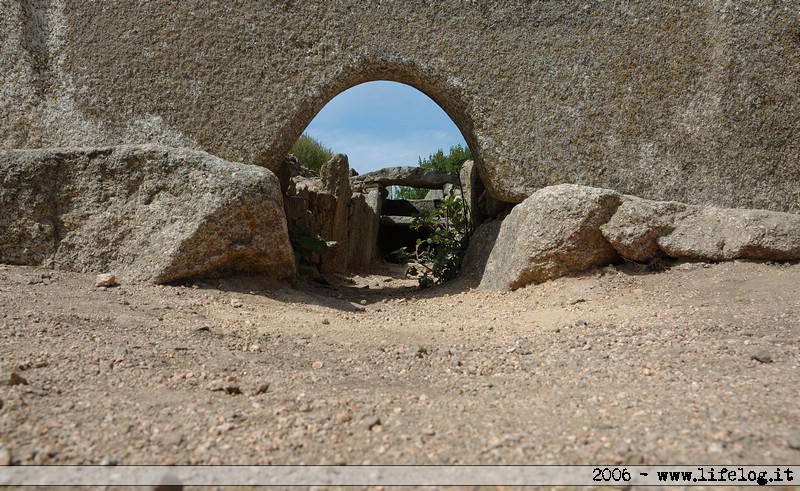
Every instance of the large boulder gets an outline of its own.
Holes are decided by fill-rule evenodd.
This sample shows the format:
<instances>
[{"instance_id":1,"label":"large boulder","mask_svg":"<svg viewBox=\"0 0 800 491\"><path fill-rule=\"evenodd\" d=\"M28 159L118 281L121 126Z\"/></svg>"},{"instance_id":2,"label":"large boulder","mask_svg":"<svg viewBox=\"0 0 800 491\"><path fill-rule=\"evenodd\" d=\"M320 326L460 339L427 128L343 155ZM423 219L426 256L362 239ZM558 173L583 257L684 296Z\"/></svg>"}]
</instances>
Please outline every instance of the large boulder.
<instances>
[{"instance_id":1,"label":"large boulder","mask_svg":"<svg viewBox=\"0 0 800 491\"><path fill-rule=\"evenodd\" d=\"M646 263L663 258L715 261L742 259L787 261L800 259L800 215L762 210L729 209L697 206L676 202L652 201L607 190L573 185L561 185L541 189L515 208L502 223L479 227L466 255L463 268L465 277L480 277L480 287L495 290L512 289L579 272L588 268L622 260Z\"/></svg>"},{"instance_id":2,"label":"large boulder","mask_svg":"<svg viewBox=\"0 0 800 491\"><path fill-rule=\"evenodd\" d=\"M507 290L559 277L597 265L609 263L617 259L618 255L601 233L599 227L610 219L620 202L620 195L613 191L566 184L541 189L517 206L503 222L486 264L480 286L491 290Z\"/></svg>"},{"instance_id":3,"label":"large boulder","mask_svg":"<svg viewBox=\"0 0 800 491\"><path fill-rule=\"evenodd\" d=\"M624 259L635 262L645 263L664 256L658 243L659 239L674 231L676 219L685 215L690 206L683 203L673 202L660 202L624 195L621 199L621 204L609 221L600 227L602 234L612 245Z\"/></svg>"},{"instance_id":4,"label":"large boulder","mask_svg":"<svg viewBox=\"0 0 800 491\"><path fill-rule=\"evenodd\" d=\"M293 279L295 269L277 178L266 169L226 161L200 151L148 145L99 148L72 148L0 151L0 262L47 266L85 272L113 272L125 280L161 283L233 270L266 274L275 279Z\"/></svg>"},{"instance_id":5,"label":"large boulder","mask_svg":"<svg viewBox=\"0 0 800 491\"><path fill-rule=\"evenodd\" d=\"M730 209L694 206L673 202L656 202L625 195L621 205L609 222L601 226L602 233L623 258L639 262L646 262L663 256L679 259L693 259L719 261L737 259L774 260L789 260L800 259L800 215L762 210Z\"/></svg>"}]
</instances>

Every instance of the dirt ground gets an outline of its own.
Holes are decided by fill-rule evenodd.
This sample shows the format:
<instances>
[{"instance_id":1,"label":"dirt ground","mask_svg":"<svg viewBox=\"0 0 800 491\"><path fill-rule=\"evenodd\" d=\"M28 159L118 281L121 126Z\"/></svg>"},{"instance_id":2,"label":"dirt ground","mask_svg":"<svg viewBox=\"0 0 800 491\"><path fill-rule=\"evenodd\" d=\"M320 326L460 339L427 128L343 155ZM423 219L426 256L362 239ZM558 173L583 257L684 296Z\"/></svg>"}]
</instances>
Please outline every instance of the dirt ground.
<instances>
[{"instance_id":1,"label":"dirt ground","mask_svg":"<svg viewBox=\"0 0 800 491\"><path fill-rule=\"evenodd\" d=\"M169 286L122 284L112 288L95 288L95 276L0 264L0 463L27 464L614 464L798 464L800 450L800 264L730 263L677 263L661 273L643 271L635 265L608 268L507 293L482 292L457 283L420 292L398 267L383 265L371 274L337 279L332 286L274 287L257 278L232 278Z\"/></svg>"}]
</instances>

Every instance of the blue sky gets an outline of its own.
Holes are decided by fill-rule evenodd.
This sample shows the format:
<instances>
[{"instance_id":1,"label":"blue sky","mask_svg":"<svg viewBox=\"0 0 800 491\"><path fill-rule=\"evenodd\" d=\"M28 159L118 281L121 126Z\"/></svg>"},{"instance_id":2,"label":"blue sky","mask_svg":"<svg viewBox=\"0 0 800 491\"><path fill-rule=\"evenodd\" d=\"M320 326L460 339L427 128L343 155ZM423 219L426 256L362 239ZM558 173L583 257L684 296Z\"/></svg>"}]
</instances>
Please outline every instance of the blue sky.
<instances>
[{"instance_id":1,"label":"blue sky","mask_svg":"<svg viewBox=\"0 0 800 491\"><path fill-rule=\"evenodd\" d=\"M443 110L423 93L407 85L393 82L380 81L361 84L343 92L330 101L311 122L305 131L335 152L347 154L351 167L362 173L386 167L402 165L417 165L420 157L425 158L440 149L447 152L451 146L466 144L459 130Z\"/></svg>"}]
</instances>

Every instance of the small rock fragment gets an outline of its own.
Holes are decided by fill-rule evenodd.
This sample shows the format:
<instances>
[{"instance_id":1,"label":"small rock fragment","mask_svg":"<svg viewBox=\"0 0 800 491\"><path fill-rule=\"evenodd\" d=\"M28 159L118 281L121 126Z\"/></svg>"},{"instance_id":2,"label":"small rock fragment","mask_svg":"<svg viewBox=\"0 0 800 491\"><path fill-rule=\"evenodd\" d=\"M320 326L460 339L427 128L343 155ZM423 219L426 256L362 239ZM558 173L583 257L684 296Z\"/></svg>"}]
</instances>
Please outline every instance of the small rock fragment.
<instances>
[{"instance_id":1,"label":"small rock fragment","mask_svg":"<svg viewBox=\"0 0 800 491\"><path fill-rule=\"evenodd\" d=\"M152 491L182 491L183 489L182 483L179 478L170 473L167 473L160 479L158 484L152 486Z\"/></svg>"},{"instance_id":2,"label":"small rock fragment","mask_svg":"<svg viewBox=\"0 0 800 491\"><path fill-rule=\"evenodd\" d=\"M210 331L210 327L205 325L201 325L196 327L195 328L195 332L206 332Z\"/></svg>"},{"instance_id":3,"label":"small rock fragment","mask_svg":"<svg viewBox=\"0 0 800 491\"><path fill-rule=\"evenodd\" d=\"M324 367L324 362L320 361L316 361L312 363L312 368L316 369L320 369Z\"/></svg>"},{"instance_id":4,"label":"small rock fragment","mask_svg":"<svg viewBox=\"0 0 800 491\"><path fill-rule=\"evenodd\" d=\"M0 466L10 466L12 463L12 457L11 452L8 448L0 447Z\"/></svg>"},{"instance_id":5,"label":"small rock fragment","mask_svg":"<svg viewBox=\"0 0 800 491\"><path fill-rule=\"evenodd\" d=\"M255 390L254 395L261 395L267 393L270 387L270 383L261 383L263 384L259 385L257 389Z\"/></svg>"},{"instance_id":6,"label":"small rock fragment","mask_svg":"<svg viewBox=\"0 0 800 491\"><path fill-rule=\"evenodd\" d=\"M330 323L329 319L325 318L320 322L324 325L329 325Z\"/></svg>"},{"instance_id":7,"label":"small rock fragment","mask_svg":"<svg viewBox=\"0 0 800 491\"><path fill-rule=\"evenodd\" d=\"M351 419L351 418L347 413L341 412L336 415L335 419L337 423L342 424L346 423L352 420Z\"/></svg>"},{"instance_id":8,"label":"small rock fragment","mask_svg":"<svg viewBox=\"0 0 800 491\"><path fill-rule=\"evenodd\" d=\"M117 283L115 275L106 273L107 274L97 274L95 282L95 287L112 287L117 285Z\"/></svg>"},{"instance_id":9,"label":"small rock fragment","mask_svg":"<svg viewBox=\"0 0 800 491\"><path fill-rule=\"evenodd\" d=\"M789 434L786 438L787 444L791 449L796 450L800 450L800 431L796 431Z\"/></svg>"},{"instance_id":10,"label":"small rock fragment","mask_svg":"<svg viewBox=\"0 0 800 491\"><path fill-rule=\"evenodd\" d=\"M761 350L753 354L752 359L753 359L762 363L772 363L773 359L771 353L767 350Z\"/></svg>"},{"instance_id":11,"label":"small rock fragment","mask_svg":"<svg viewBox=\"0 0 800 491\"><path fill-rule=\"evenodd\" d=\"M361 299L359 303L363 306L367 305L367 300L365 299Z\"/></svg>"},{"instance_id":12,"label":"small rock fragment","mask_svg":"<svg viewBox=\"0 0 800 491\"><path fill-rule=\"evenodd\" d=\"M119 464L119 460L113 457L110 457L106 456L101 460L100 465L103 466L115 466Z\"/></svg>"},{"instance_id":13,"label":"small rock fragment","mask_svg":"<svg viewBox=\"0 0 800 491\"><path fill-rule=\"evenodd\" d=\"M367 428L375 432L375 428L380 426L381 425L381 421L379 417L368 417L365 421Z\"/></svg>"},{"instance_id":14,"label":"small rock fragment","mask_svg":"<svg viewBox=\"0 0 800 491\"><path fill-rule=\"evenodd\" d=\"M3 385L9 386L22 385L29 385L26 379L19 375L15 372L3 373L1 380Z\"/></svg>"},{"instance_id":15,"label":"small rock fragment","mask_svg":"<svg viewBox=\"0 0 800 491\"><path fill-rule=\"evenodd\" d=\"M242 301L238 299L234 298L230 300L230 305L235 308L241 308L243 305Z\"/></svg>"}]
</instances>

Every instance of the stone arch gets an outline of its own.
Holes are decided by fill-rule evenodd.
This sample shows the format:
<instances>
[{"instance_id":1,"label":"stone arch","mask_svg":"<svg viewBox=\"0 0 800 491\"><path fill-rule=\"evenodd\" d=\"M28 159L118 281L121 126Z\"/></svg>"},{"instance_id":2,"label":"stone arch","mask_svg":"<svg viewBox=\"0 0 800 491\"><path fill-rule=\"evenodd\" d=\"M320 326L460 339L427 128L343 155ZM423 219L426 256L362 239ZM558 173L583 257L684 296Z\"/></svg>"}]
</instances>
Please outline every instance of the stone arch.
<instances>
[{"instance_id":1,"label":"stone arch","mask_svg":"<svg viewBox=\"0 0 800 491\"><path fill-rule=\"evenodd\" d=\"M651 2L534 2L511 0L484 2L458 0L361 2L354 0L286 2L147 2L119 0L111 10L89 0L38 1L24 0L3 3L0 27L5 42L0 64L9 79L0 98L0 148L55 147L151 143L200 149L229 160L274 167L310 118L338 93L361 82L384 79L408 84L426 93L450 115L477 156L477 166L490 195L506 202L521 202L538 189L555 181L609 188L647 198L724 206L799 211L800 158L797 86L800 74L796 35L800 10L766 4L744 9L682 0L655 5Z\"/></svg>"},{"instance_id":2,"label":"stone arch","mask_svg":"<svg viewBox=\"0 0 800 491\"><path fill-rule=\"evenodd\" d=\"M334 98L343 92L360 84L377 81L387 81L401 83L420 91L432 99L448 116L458 128L471 150L478 167L482 163L481 154L465 94L454 79L422 70L417 65L395 61L390 62L376 61L364 61L338 71L326 78L318 86L305 90L303 99L294 115L284 124L279 132L280 140L275 142L263 153L254 158L254 163L270 168L278 166L293 144L318 113Z\"/></svg>"}]
</instances>

